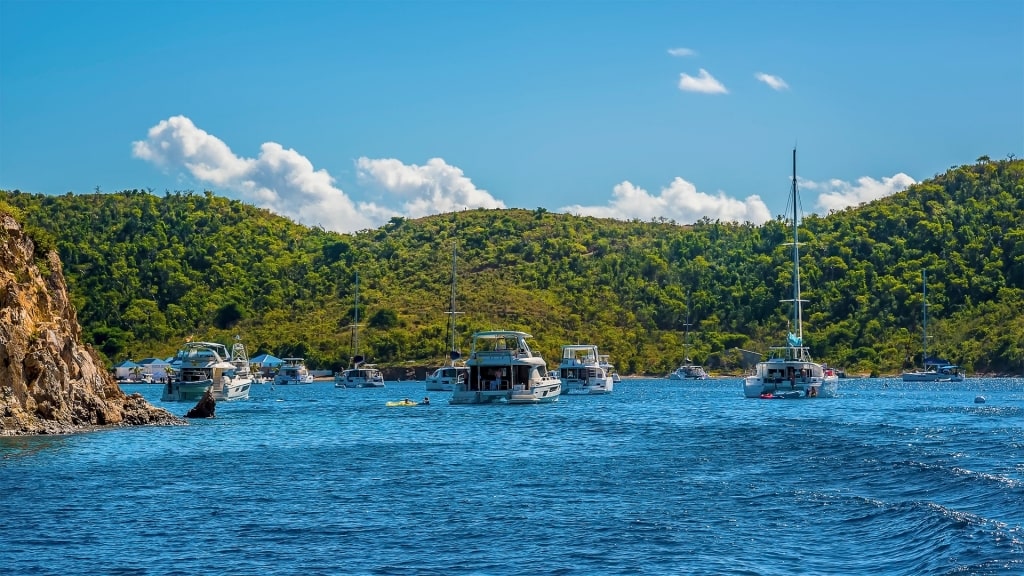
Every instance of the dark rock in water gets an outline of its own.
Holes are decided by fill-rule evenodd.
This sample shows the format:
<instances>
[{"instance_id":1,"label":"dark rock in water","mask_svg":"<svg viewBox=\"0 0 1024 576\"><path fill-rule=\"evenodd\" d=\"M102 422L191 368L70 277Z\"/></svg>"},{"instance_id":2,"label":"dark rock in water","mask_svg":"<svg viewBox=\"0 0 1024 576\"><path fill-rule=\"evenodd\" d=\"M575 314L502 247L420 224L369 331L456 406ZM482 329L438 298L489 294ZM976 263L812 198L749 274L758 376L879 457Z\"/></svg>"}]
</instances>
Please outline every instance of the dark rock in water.
<instances>
[{"instance_id":1,"label":"dark rock in water","mask_svg":"<svg viewBox=\"0 0 1024 576\"><path fill-rule=\"evenodd\" d=\"M64 434L107 426L122 426L152 424L184 424L182 420L166 410L152 406L140 394L126 395L103 366L93 350L83 343L75 309L68 296L61 263L55 250L38 255L34 241L27 236L12 215L0 210L0 435Z\"/></svg>"},{"instance_id":2,"label":"dark rock in water","mask_svg":"<svg viewBox=\"0 0 1024 576\"><path fill-rule=\"evenodd\" d=\"M186 413L185 418L215 418L216 401L213 396L211 389L208 388L205 392L203 396L195 406Z\"/></svg>"}]
</instances>

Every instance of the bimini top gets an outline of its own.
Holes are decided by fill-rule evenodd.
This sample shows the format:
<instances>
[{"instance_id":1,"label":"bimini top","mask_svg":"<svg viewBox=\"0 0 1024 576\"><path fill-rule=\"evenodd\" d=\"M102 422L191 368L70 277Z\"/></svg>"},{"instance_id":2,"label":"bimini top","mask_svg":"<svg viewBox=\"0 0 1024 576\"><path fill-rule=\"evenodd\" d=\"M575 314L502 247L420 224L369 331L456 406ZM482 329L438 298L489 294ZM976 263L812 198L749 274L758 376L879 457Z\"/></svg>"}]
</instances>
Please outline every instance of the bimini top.
<instances>
[{"instance_id":1,"label":"bimini top","mask_svg":"<svg viewBox=\"0 0 1024 576\"><path fill-rule=\"evenodd\" d=\"M482 355L492 356L496 354L509 354L514 355L518 358L534 357L526 341L532 335L519 331L483 331L474 334L471 358L478 357Z\"/></svg>"}]
</instances>

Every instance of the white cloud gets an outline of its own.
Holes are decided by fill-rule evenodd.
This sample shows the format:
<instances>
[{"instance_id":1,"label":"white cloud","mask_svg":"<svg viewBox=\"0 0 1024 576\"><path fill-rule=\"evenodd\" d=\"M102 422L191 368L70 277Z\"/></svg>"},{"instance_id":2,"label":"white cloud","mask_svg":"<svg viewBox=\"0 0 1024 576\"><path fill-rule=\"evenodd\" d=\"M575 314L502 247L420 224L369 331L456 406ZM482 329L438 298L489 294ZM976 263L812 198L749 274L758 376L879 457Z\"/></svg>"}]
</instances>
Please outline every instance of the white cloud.
<instances>
[{"instance_id":1,"label":"white cloud","mask_svg":"<svg viewBox=\"0 0 1024 576\"><path fill-rule=\"evenodd\" d=\"M614 187L612 198L607 206L590 206L574 205L561 208L561 212L624 220L636 219L649 220L663 217L682 223L692 223L706 216L712 220L747 222L761 224L771 219L768 208L758 195L752 195L743 200L727 197L723 192L713 195L698 191L692 183L676 177L667 188L663 188L659 195L653 195L628 181L623 182Z\"/></svg>"},{"instance_id":2,"label":"white cloud","mask_svg":"<svg viewBox=\"0 0 1024 576\"><path fill-rule=\"evenodd\" d=\"M334 178L325 170L316 170L308 158L275 142L263 143L256 158L237 157L225 142L201 129L185 116L173 116L149 129L147 139L133 142L132 155L170 171L182 170L202 182L239 195L243 200L293 219L303 224L340 232L350 232L379 226L395 216L419 217L430 214L479 207L504 209L504 204L485 191L477 189L459 168L447 164L440 158L430 159L425 166L406 165L395 159L358 159L357 165L360 182L390 194L383 199L384 205L368 202L356 202L334 184ZM396 196L400 197L400 209L386 206Z\"/></svg>"},{"instance_id":3,"label":"white cloud","mask_svg":"<svg viewBox=\"0 0 1024 576\"><path fill-rule=\"evenodd\" d=\"M373 227L389 218L389 212L372 204L356 204L340 189L333 185L334 179L324 170L316 170L307 158L274 142L263 143L256 158L237 157L223 141L197 127L186 116L175 116L159 122L148 131L147 139L133 142L133 156L170 170L185 170L198 180L238 193L245 200L307 225L320 225L326 229L345 232Z\"/></svg>"},{"instance_id":4,"label":"white cloud","mask_svg":"<svg viewBox=\"0 0 1024 576\"><path fill-rule=\"evenodd\" d=\"M688 57L697 55L696 51L692 49L680 47L681 48L673 48L668 50L668 54L675 57Z\"/></svg>"},{"instance_id":5,"label":"white cloud","mask_svg":"<svg viewBox=\"0 0 1024 576\"><path fill-rule=\"evenodd\" d=\"M889 196L902 191L917 182L905 173L899 173L891 177L883 177L881 182L870 177L861 177L853 184L837 179L833 179L826 182L800 181L800 186L805 189L820 191L815 208L817 213L826 214L833 210L840 210Z\"/></svg>"},{"instance_id":6,"label":"white cloud","mask_svg":"<svg viewBox=\"0 0 1024 576\"><path fill-rule=\"evenodd\" d=\"M405 198L402 212L411 217L419 217L431 214L456 211L468 208L505 208L504 203L496 199L485 190L478 189L460 168L449 165L441 158L432 158L423 166L405 164L395 159L370 159L362 156L356 163L359 178L363 183Z\"/></svg>"},{"instance_id":7,"label":"white cloud","mask_svg":"<svg viewBox=\"0 0 1024 576\"><path fill-rule=\"evenodd\" d=\"M756 79L766 84L774 90L778 91L785 90L789 88L788 84L780 77L760 72L755 74Z\"/></svg>"},{"instance_id":8,"label":"white cloud","mask_svg":"<svg viewBox=\"0 0 1024 576\"><path fill-rule=\"evenodd\" d=\"M697 78L684 73L680 74L679 89L683 91L695 92L711 94L726 94L728 91L723 84L713 77L704 69L700 69Z\"/></svg>"}]
</instances>

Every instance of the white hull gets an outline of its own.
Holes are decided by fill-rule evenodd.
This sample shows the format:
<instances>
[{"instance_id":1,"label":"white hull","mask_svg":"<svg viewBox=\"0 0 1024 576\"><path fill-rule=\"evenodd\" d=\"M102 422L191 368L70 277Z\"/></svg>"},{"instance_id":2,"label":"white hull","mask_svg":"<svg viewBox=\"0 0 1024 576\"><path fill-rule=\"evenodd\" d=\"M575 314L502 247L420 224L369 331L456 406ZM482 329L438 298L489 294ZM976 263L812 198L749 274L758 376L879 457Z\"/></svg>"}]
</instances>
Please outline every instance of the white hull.
<instances>
[{"instance_id":1,"label":"white hull","mask_svg":"<svg viewBox=\"0 0 1024 576\"><path fill-rule=\"evenodd\" d=\"M958 373L945 373L934 371L920 371L916 372L902 373L902 380L905 382L963 382L964 376Z\"/></svg>"},{"instance_id":2,"label":"white hull","mask_svg":"<svg viewBox=\"0 0 1024 576\"><path fill-rule=\"evenodd\" d=\"M485 404L496 403L519 404L532 404L550 402L557 400L561 393L561 384L556 378L551 381L532 385L528 387L521 384L514 385L510 388L491 390L455 390L449 402L454 405L465 404Z\"/></svg>"},{"instance_id":3,"label":"white hull","mask_svg":"<svg viewBox=\"0 0 1024 576\"><path fill-rule=\"evenodd\" d=\"M288 377L279 375L275 377L273 381L275 385L292 385L311 384L314 380L313 376L308 374L303 376Z\"/></svg>"},{"instance_id":4,"label":"white hull","mask_svg":"<svg viewBox=\"0 0 1024 576\"><path fill-rule=\"evenodd\" d=\"M592 395L609 394L613 392L614 386L614 380L610 375L602 379L591 379L588 381L582 381L571 379L562 379L563 388L562 393L568 395Z\"/></svg>"},{"instance_id":5,"label":"white hull","mask_svg":"<svg viewBox=\"0 0 1024 576\"><path fill-rule=\"evenodd\" d=\"M454 391L456 385L452 382L448 382L427 380L425 384L425 391L444 392L449 392Z\"/></svg>"},{"instance_id":6,"label":"white hull","mask_svg":"<svg viewBox=\"0 0 1024 576\"><path fill-rule=\"evenodd\" d=\"M807 361L780 361L776 359L758 363L755 375L747 376L744 380L744 397L749 398L832 398L838 395L838 376L831 371L827 372L818 364Z\"/></svg>"}]
</instances>

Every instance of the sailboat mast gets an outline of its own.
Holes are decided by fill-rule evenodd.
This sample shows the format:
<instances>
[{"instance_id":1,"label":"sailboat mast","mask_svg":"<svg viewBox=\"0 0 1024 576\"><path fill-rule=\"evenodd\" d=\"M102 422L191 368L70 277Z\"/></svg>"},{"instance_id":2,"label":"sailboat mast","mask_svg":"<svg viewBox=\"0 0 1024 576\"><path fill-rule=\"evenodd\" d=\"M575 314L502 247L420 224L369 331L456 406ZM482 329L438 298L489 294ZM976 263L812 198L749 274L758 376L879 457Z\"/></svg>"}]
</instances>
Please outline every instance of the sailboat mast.
<instances>
[{"instance_id":1,"label":"sailboat mast","mask_svg":"<svg viewBox=\"0 0 1024 576\"><path fill-rule=\"evenodd\" d=\"M794 147L793 154L792 194L793 212L793 284L794 316L793 320L797 337L802 341L802 310L799 267L798 228L798 197L796 163L796 150Z\"/></svg>"},{"instance_id":2,"label":"sailboat mast","mask_svg":"<svg viewBox=\"0 0 1024 576\"><path fill-rule=\"evenodd\" d=\"M923 324L922 337L922 364L927 366L927 293L926 270L922 270L922 292L923 296L922 307L922 320Z\"/></svg>"},{"instance_id":3,"label":"sailboat mast","mask_svg":"<svg viewBox=\"0 0 1024 576\"><path fill-rule=\"evenodd\" d=\"M358 358L359 352L358 327L359 325L359 278L358 271L355 275L355 295L354 322L352 326L353 330L353 346L354 350L353 355L353 359Z\"/></svg>"},{"instance_id":4,"label":"sailboat mast","mask_svg":"<svg viewBox=\"0 0 1024 576\"><path fill-rule=\"evenodd\" d=\"M453 245L452 268L451 293L450 296L450 336L449 355L450 359L455 350L456 334L456 281L457 275L456 271L457 259L457 245Z\"/></svg>"}]
</instances>

